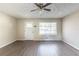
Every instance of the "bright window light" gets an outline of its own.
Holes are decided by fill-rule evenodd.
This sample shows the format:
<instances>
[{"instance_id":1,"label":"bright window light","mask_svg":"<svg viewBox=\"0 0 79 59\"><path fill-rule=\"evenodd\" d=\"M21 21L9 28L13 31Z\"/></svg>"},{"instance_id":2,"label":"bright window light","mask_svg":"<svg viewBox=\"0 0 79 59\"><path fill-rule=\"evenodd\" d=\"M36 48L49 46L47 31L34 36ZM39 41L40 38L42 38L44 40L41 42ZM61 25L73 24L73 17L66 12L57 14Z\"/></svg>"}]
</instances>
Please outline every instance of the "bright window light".
<instances>
[{"instance_id":1,"label":"bright window light","mask_svg":"<svg viewBox=\"0 0 79 59\"><path fill-rule=\"evenodd\" d=\"M55 22L51 23L40 23L39 26L39 34L44 35L48 34L51 35L56 35L57 33L57 23Z\"/></svg>"}]
</instances>

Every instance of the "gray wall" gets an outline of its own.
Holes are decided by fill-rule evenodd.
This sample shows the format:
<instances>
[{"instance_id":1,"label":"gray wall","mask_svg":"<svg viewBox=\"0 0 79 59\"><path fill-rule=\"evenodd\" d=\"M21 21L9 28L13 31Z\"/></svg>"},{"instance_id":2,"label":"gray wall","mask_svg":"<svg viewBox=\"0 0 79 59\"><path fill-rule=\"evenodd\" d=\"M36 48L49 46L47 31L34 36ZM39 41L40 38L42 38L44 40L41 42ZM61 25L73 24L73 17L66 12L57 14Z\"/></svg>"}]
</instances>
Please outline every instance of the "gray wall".
<instances>
[{"instance_id":1,"label":"gray wall","mask_svg":"<svg viewBox=\"0 0 79 59\"><path fill-rule=\"evenodd\" d=\"M57 28L58 33L57 38L59 40L61 40L61 19L57 19L47 18L33 18L29 19L18 19L17 22L17 39L22 40L26 39L25 38L25 33L24 35L25 31L24 28L25 30L25 23L28 22L37 22L35 23L40 22L57 22L58 24L57 23L58 27L57 26L58 30Z\"/></svg>"},{"instance_id":2,"label":"gray wall","mask_svg":"<svg viewBox=\"0 0 79 59\"><path fill-rule=\"evenodd\" d=\"M0 48L5 46L15 41L16 39L16 28L15 30L16 26L16 20L14 18L2 13L0 13Z\"/></svg>"},{"instance_id":3,"label":"gray wall","mask_svg":"<svg viewBox=\"0 0 79 59\"><path fill-rule=\"evenodd\" d=\"M63 27L62 25L63 35L63 41L64 41L69 44L75 48L79 50L79 11L75 13L74 13L70 15L69 15L63 19L63 25L62 23Z\"/></svg>"}]
</instances>

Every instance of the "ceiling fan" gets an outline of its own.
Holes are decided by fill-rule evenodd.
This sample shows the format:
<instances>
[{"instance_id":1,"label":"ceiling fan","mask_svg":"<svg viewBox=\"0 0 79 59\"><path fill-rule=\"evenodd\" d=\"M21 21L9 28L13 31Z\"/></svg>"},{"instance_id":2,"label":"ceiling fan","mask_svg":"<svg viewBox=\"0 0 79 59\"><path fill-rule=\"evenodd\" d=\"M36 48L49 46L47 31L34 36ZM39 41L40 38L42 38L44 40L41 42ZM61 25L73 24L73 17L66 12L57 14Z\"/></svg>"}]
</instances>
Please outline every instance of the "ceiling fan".
<instances>
[{"instance_id":1,"label":"ceiling fan","mask_svg":"<svg viewBox=\"0 0 79 59\"><path fill-rule=\"evenodd\" d=\"M50 12L52 10L47 8L46 7L48 6L52 4L53 3L33 3L39 8L32 10L31 11L31 12L38 11L36 10L41 11L42 11L42 10Z\"/></svg>"}]
</instances>

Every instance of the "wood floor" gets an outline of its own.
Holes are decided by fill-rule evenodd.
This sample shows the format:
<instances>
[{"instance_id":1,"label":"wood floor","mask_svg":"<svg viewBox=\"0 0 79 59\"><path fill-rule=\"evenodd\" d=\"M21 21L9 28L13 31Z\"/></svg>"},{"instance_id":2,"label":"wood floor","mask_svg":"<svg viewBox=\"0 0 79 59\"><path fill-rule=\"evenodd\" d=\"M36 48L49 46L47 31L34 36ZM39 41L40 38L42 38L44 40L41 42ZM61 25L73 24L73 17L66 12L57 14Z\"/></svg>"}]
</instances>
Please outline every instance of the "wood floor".
<instances>
[{"instance_id":1,"label":"wood floor","mask_svg":"<svg viewBox=\"0 0 79 59\"><path fill-rule=\"evenodd\" d=\"M74 52L72 47L68 45L61 41L17 41L7 46L0 49L0 56L78 56L76 52Z\"/></svg>"}]
</instances>

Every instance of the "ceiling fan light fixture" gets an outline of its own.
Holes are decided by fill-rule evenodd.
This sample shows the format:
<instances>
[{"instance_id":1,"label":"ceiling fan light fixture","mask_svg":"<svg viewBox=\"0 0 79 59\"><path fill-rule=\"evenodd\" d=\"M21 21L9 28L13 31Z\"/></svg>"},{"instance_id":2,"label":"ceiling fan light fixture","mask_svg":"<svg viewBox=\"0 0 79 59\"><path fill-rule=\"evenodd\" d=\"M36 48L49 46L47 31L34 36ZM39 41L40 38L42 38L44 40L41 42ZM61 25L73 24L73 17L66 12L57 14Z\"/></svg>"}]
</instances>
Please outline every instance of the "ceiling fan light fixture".
<instances>
[{"instance_id":1,"label":"ceiling fan light fixture","mask_svg":"<svg viewBox=\"0 0 79 59\"><path fill-rule=\"evenodd\" d=\"M52 10L47 8L45 8L51 4L52 3L45 3L47 4L41 3L33 3L39 8L37 9L31 10L31 12L38 10L39 10L39 13L42 13L43 10L46 11L50 12Z\"/></svg>"},{"instance_id":2,"label":"ceiling fan light fixture","mask_svg":"<svg viewBox=\"0 0 79 59\"><path fill-rule=\"evenodd\" d=\"M39 11L39 14L42 14L42 11Z\"/></svg>"},{"instance_id":3,"label":"ceiling fan light fixture","mask_svg":"<svg viewBox=\"0 0 79 59\"><path fill-rule=\"evenodd\" d=\"M39 14L42 14L43 12L42 8L40 11L39 9Z\"/></svg>"}]
</instances>

